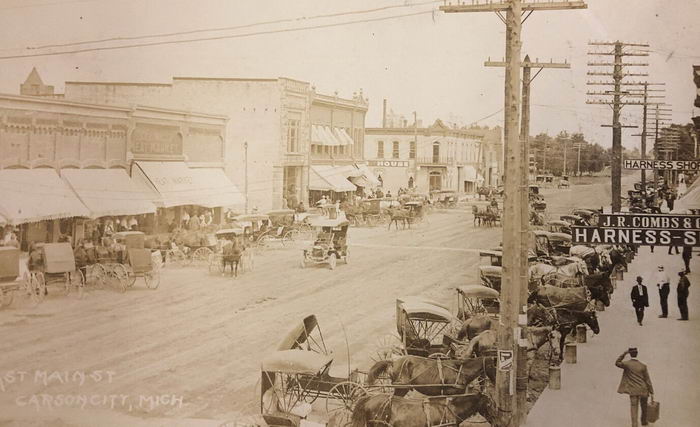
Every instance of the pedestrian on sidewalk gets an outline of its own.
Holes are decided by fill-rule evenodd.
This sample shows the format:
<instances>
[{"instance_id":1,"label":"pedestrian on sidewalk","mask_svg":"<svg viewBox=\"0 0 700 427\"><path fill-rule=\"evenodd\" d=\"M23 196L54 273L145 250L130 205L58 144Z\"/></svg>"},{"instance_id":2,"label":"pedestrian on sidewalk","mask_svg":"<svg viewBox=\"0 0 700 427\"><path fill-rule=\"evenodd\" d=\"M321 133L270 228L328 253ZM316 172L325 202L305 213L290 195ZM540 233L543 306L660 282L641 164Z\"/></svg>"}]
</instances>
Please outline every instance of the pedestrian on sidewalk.
<instances>
[{"instance_id":1,"label":"pedestrian on sidewalk","mask_svg":"<svg viewBox=\"0 0 700 427\"><path fill-rule=\"evenodd\" d=\"M682 256L685 266L685 273L687 274L691 272L689 263L692 256L692 246L687 245L683 247Z\"/></svg>"},{"instance_id":2,"label":"pedestrian on sidewalk","mask_svg":"<svg viewBox=\"0 0 700 427\"><path fill-rule=\"evenodd\" d=\"M659 291L661 309L663 313L657 317L661 318L668 318L668 297L670 293L670 279L668 275L664 270L664 266L659 264L658 269L655 277L656 285Z\"/></svg>"},{"instance_id":3,"label":"pedestrian on sidewalk","mask_svg":"<svg viewBox=\"0 0 700 427\"><path fill-rule=\"evenodd\" d=\"M634 307L637 319L639 325L642 326L642 322L644 317L644 309L649 306L648 298L648 294L647 287L642 284L643 279L641 276L637 276L637 285L634 286L631 292L631 298L633 307Z\"/></svg>"},{"instance_id":4,"label":"pedestrian on sidewalk","mask_svg":"<svg viewBox=\"0 0 700 427\"><path fill-rule=\"evenodd\" d=\"M678 273L680 277L677 288L677 297L679 309L681 316L678 320L688 321L688 312L687 299L689 295L689 291L690 283L684 270Z\"/></svg>"},{"instance_id":5,"label":"pedestrian on sidewalk","mask_svg":"<svg viewBox=\"0 0 700 427\"><path fill-rule=\"evenodd\" d=\"M632 427L638 427L638 407L641 406L641 426L647 426L647 399L650 395L653 401L654 392L653 387L648 371L647 366L636 359L638 352L637 348L630 348L617 358L615 365L623 370L621 381L618 389L618 393L623 394L628 394L630 397ZM622 361L628 353L631 358L627 361Z\"/></svg>"}]
</instances>

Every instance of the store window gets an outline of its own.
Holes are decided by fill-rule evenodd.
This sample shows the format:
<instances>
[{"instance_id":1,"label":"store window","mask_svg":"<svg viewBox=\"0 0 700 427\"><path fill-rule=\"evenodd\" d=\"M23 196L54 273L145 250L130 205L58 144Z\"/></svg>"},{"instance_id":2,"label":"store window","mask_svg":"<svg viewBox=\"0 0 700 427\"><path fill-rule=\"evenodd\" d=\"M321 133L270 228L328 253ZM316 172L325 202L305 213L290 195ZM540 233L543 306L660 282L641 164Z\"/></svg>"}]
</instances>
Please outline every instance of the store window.
<instances>
[{"instance_id":1,"label":"store window","mask_svg":"<svg viewBox=\"0 0 700 427\"><path fill-rule=\"evenodd\" d=\"M294 119L287 119L287 152L291 153L295 153L299 152L299 140L300 120Z\"/></svg>"},{"instance_id":2,"label":"store window","mask_svg":"<svg viewBox=\"0 0 700 427\"><path fill-rule=\"evenodd\" d=\"M393 142L392 153L392 158L397 159L401 158L400 157L399 141L395 141Z\"/></svg>"},{"instance_id":3,"label":"store window","mask_svg":"<svg viewBox=\"0 0 700 427\"><path fill-rule=\"evenodd\" d=\"M384 142L382 141L378 141L377 144L377 158L384 158Z\"/></svg>"}]
</instances>

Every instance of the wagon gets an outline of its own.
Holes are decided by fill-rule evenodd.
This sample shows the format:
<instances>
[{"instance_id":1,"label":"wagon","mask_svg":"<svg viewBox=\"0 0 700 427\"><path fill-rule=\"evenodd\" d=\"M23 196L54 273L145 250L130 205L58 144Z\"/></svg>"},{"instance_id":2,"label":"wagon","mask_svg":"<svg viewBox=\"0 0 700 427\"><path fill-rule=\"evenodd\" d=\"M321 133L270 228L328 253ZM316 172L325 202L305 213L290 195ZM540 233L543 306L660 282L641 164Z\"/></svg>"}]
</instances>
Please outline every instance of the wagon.
<instances>
[{"instance_id":1,"label":"wagon","mask_svg":"<svg viewBox=\"0 0 700 427\"><path fill-rule=\"evenodd\" d=\"M463 319L480 315L485 315L496 316L499 314L500 302L499 300L500 294L496 289L481 285L466 285L457 287L457 308L458 318Z\"/></svg>"},{"instance_id":2,"label":"wagon","mask_svg":"<svg viewBox=\"0 0 700 427\"><path fill-rule=\"evenodd\" d=\"M347 265L349 253L347 242L347 231L350 223L346 220L341 218L336 219L320 218L316 218L312 220L311 225L319 232L313 246L309 249L304 249L301 263L302 269L308 264L317 264L328 263L331 270L335 269L338 260L343 260Z\"/></svg>"},{"instance_id":3,"label":"wagon","mask_svg":"<svg viewBox=\"0 0 700 427\"><path fill-rule=\"evenodd\" d=\"M160 277L159 264L154 260L154 254L150 249L140 248L132 248L128 250L128 264L127 269L129 281L127 286L131 287L134 285L137 278L142 278L149 289L157 289L160 283ZM160 258L158 253L155 258Z\"/></svg>"},{"instance_id":4,"label":"wagon","mask_svg":"<svg viewBox=\"0 0 700 427\"><path fill-rule=\"evenodd\" d=\"M258 242L260 238L268 232L270 224L270 218L268 215L260 214L245 214L234 217L234 225L237 227L243 228L245 237L252 247L259 248Z\"/></svg>"},{"instance_id":5,"label":"wagon","mask_svg":"<svg viewBox=\"0 0 700 427\"><path fill-rule=\"evenodd\" d=\"M502 274L502 267L498 266L479 266L479 278L481 285L490 288L494 289L500 293L501 288Z\"/></svg>"},{"instance_id":6,"label":"wagon","mask_svg":"<svg viewBox=\"0 0 700 427\"><path fill-rule=\"evenodd\" d=\"M269 220L269 227L266 231L259 234L256 240L257 247L267 247L276 242L284 246L290 245L293 241L298 239L302 231L307 232L312 228L306 223L297 223L296 218L296 211L289 209L271 211L267 213Z\"/></svg>"},{"instance_id":7,"label":"wagon","mask_svg":"<svg viewBox=\"0 0 700 427\"><path fill-rule=\"evenodd\" d=\"M82 298L84 290L84 284L85 282L83 274L76 266L73 250L70 243L47 243L42 246L43 266L43 271L36 273L37 283L37 292L41 295L46 294L46 288L50 285L61 285L66 296L73 290L76 291L78 297Z\"/></svg>"},{"instance_id":8,"label":"wagon","mask_svg":"<svg viewBox=\"0 0 700 427\"><path fill-rule=\"evenodd\" d=\"M425 216L423 203L419 201L408 201L402 206L409 211L409 217L411 222L418 223L422 222Z\"/></svg>"},{"instance_id":9,"label":"wagon","mask_svg":"<svg viewBox=\"0 0 700 427\"><path fill-rule=\"evenodd\" d=\"M43 297L43 293L39 294L37 288L38 282L35 274L30 274L28 271L22 272L20 266L20 253L19 249L12 247L0 247L0 308L12 304L16 291L23 294L29 298L35 304L41 301Z\"/></svg>"},{"instance_id":10,"label":"wagon","mask_svg":"<svg viewBox=\"0 0 700 427\"><path fill-rule=\"evenodd\" d=\"M502 258L503 256L501 248L497 250L483 250L479 251L480 261L479 265L496 266L502 266Z\"/></svg>"},{"instance_id":11,"label":"wagon","mask_svg":"<svg viewBox=\"0 0 700 427\"><path fill-rule=\"evenodd\" d=\"M448 309L432 303L411 298L409 299L397 299L396 303L397 323L397 330L406 353L412 355L427 357L445 357L451 348L445 342L445 335L451 332L454 318Z\"/></svg>"},{"instance_id":12,"label":"wagon","mask_svg":"<svg viewBox=\"0 0 700 427\"><path fill-rule=\"evenodd\" d=\"M436 206L447 208L455 208L457 205L457 195L455 191L447 190L437 190L431 192L431 200L433 200Z\"/></svg>"},{"instance_id":13,"label":"wagon","mask_svg":"<svg viewBox=\"0 0 700 427\"><path fill-rule=\"evenodd\" d=\"M200 265L208 262L209 256L213 253L213 249L217 243L214 233L198 230L193 230L187 231L181 230L174 238L177 244L188 248L182 252L188 261L178 261L182 264L186 264L195 263ZM180 258L180 254L172 253L176 258Z\"/></svg>"},{"instance_id":14,"label":"wagon","mask_svg":"<svg viewBox=\"0 0 700 427\"><path fill-rule=\"evenodd\" d=\"M94 276L100 284L105 284L120 292L125 292L129 283L129 277L127 269L125 265L127 254L125 246L120 244L114 244L116 245L91 247L87 248L90 264L86 269L88 277Z\"/></svg>"},{"instance_id":15,"label":"wagon","mask_svg":"<svg viewBox=\"0 0 700 427\"><path fill-rule=\"evenodd\" d=\"M270 426L298 426L301 420L311 412L311 404L321 397L326 399L326 411L332 414L340 410L346 414L350 413L356 399L368 392L363 386L366 374L356 370L348 372L348 377L333 377L330 372L332 358L326 348L316 317L310 314L296 325L284 338L276 350L263 359L261 366L261 391L260 400L262 416Z\"/></svg>"}]
</instances>

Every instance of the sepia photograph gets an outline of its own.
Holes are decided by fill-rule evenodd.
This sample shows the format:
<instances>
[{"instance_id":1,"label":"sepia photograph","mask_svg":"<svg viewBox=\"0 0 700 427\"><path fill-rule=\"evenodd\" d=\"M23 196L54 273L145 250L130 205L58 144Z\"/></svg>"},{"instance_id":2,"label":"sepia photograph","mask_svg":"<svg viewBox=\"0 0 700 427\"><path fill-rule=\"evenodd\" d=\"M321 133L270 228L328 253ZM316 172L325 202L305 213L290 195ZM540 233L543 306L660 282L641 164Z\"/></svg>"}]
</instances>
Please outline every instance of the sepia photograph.
<instances>
[{"instance_id":1,"label":"sepia photograph","mask_svg":"<svg viewBox=\"0 0 700 427\"><path fill-rule=\"evenodd\" d=\"M700 203L700 0L0 0L0 427L626 427L696 427L700 387Z\"/></svg>"}]
</instances>

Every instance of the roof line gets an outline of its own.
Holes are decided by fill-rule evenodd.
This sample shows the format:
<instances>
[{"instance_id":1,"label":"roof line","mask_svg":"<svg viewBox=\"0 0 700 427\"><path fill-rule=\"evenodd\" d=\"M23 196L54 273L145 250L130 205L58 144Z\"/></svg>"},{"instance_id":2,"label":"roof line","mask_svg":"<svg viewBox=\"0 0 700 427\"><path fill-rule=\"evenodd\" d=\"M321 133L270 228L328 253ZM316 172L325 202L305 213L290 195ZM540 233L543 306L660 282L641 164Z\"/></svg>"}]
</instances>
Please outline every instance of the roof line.
<instances>
[{"instance_id":1,"label":"roof line","mask_svg":"<svg viewBox=\"0 0 700 427\"><path fill-rule=\"evenodd\" d=\"M66 85L70 84L75 85L113 85L134 86L172 86L172 83L151 83L129 82L107 82L85 81L66 81L65 83Z\"/></svg>"},{"instance_id":2,"label":"roof line","mask_svg":"<svg viewBox=\"0 0 700 427\"><path fill-rule=\"evenodd\" d=\"M192 80L215 81L251 81L270 82L274 82L280 80L277 78L226 78L220 77L222 78L216 77L173 77L173 80Z\"/></svg>"}]
</instances>

